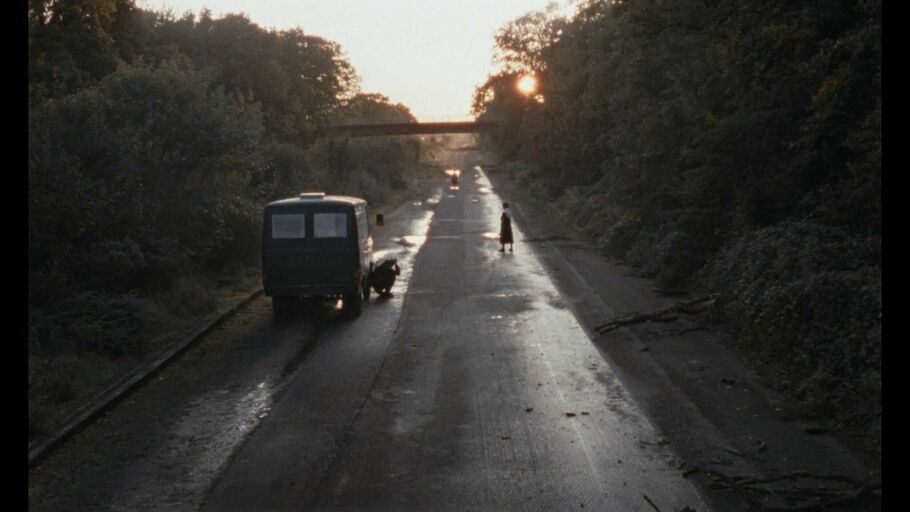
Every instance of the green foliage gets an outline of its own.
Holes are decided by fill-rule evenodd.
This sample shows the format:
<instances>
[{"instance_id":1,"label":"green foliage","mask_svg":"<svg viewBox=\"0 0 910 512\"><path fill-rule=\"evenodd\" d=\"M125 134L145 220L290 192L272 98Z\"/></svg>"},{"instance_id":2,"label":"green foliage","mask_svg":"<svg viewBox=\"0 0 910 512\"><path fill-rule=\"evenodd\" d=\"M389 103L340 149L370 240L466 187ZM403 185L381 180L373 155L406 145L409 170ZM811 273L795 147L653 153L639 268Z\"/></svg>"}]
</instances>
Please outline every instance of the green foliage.
<instances>
[{"instance_id":1,"label":"green foliage","mask_svg":"<svg viewBox=\"0 0 910 512\"><path fill-rule=\"evenodd\" d=\"M716 207L735 213L727 228L734 234L781 221L796 213L823 215L831 224L849 224L858 231L880 231L880 6L873 2L844 2L829 4L775 2L759 11L745 9L731 1L713 3L683 1L670 8L658 2L634 2L621 6L593 2L569 22L539 14L525 16L503 28L499 50L513 66L494 76L475 92L475 113L508 121L492 139L504 155L535 163L537 177L557 194L570 187L599 185L602 192L626 202L623 207L646 216L658 202L664 209ZM514 90L517 67L537 72L544 103L527 99ZM558 25L558 38L543 28Z\"/></svg>"},{"instance_id":2,"label":"green foliage","mask_svg":"<svg viewBox=\"0 0 910 512\"><path fill-rule=\"evenodd\" d=\"M157 319L157 307L147 300L128 294L108 294L89 290L64 299L55 310L36 311L30 318L29 330L31 355L44 358L89 352L116 358L137 350L140 338L134 335L140 327Z\"/></svg>"},{"instance_id":3,"label":"green foliage","mask_svg":"<svg viewBox=\"0 0 910 512\"><path fill-rule=\"evenodd\" d=\"M547 62L541 55L546 49L558 41L563 32L567 20L555 15L558 5L553 1L543 10L530 12L507 24L495 33L494 62L501 64L510 73L533 70L539 70L545 66Z\"/></svg>"},{"instance_id":4,"label":"green foliage","mask_svg":"<svg viewBox=\"0 0 910 512\"><path fill-rule=\"evenodd\" d=\"M357 124L380 123L417 123L416 119L405 105L399 103L394 105L390 103L388 97L380 94L364 94L360 93L343 102L341 106L333 113L333 124Z\"/></svg>"},{"instance_id":5,"label":"green foliage","mask_svg":"<svg viewBox=\"0 0 910 512\"><path fill-rule=\"evenodd\" d=\"M881 413L881 276L879 239L851 236L845 230L806 222L796 222L763 229L743 237L707 266L700 277L704 285L721 294L717 316L731 327L736 342L777 372L772 384L779 389L793 393L821 413L834 414L847 422L867 424Z\"/></svg>"},{"instance_id":6,"label":"green foliage","mask_svg":"<svg viewBox=\"0 0 910 512\"><path fill-rule=\"evenodd\" d=\"M408 170L414 168L420 158L421 144L417 138L385 137L378 138L322 139L312 146L310 153L312 166L318 170L318 182L323 190L329 193L341 193L363 197L372 203L380 203L388 192L394 189L403 189L408 186L403 174Z\"/></svg>"},{"instance_id":7,"label":"green foliage","mask_svg":"<svg viewBox=\"0 0 910 512\"><path fill-rule=\"evenodd\" d=\"M252 203L242 198L247 182L260 166L257 143L262 131L257 110L240 108L198 75L161 67L157 70L125 69L108 76L99 85L29 110L29 214L30 294L40 302L59 293L59 288L78 289L86 286L127 289L161 279L181 267L209 261L232 242L239 224L251 222Z\"/></svg>"},{"instance_id":8,"label":"green foliage","mask_svg":"<svg viewBox=\"0 0 910 512\"><path fill-rule=\"evenodd\" d=\"M604 251L637 266L665 287L700 285L710 290L724 290L725 318L759 355L793 377L791 389L807 402L848 416L867 403L859 392L880 389L880 310L881 178L881 2L877 0L799 1L772 0L757 7L735 0L634 1L617 4L593 1L582 2L576 15L565 21L545 11L522 16L497 32L497 57L504 68L476 90L473 109L478 116L505 122L488 140L505 158L529 163L530 170L520 176L536 191L555 200L577 225L599 240ZM523 97L514 86L519 74L535 72L543 100ZM821 392L826 386L837 391L828 399Z\"/></svg>"},{"instance_id":9,"label":"green foliage","mask_svg":"<svg viewBox=\"0 0 910 512\"><path fill-rule=\"evenodd\" d=\"M269 201L316 189L380 200L392 189L406 187L405 172L417 162L422 150L417 138L346 142L316 140L326 124L340 119L414 121L408 109L377 94L358 94L357 77L338 44L296 29L278 31L261 28L239 13L214 19L209 11L181 16L138 9L132 0L30 0L28 17L29 71L28 166L29 200L29 436L48 430L56 418L91 396L93 389L129 366L168 327L210 312L217 305L216 287L244 284L259 264L262 206Z\"/></svg>"},{"instance_id":10,"label":"green foliage","mask_svg":"<svg viewBox=\"0 0 910 512\"><path fill-rule=\"evenodd\" d=\"M216 300L214 292L215 286L211 279L204 276L196 276L192 277L180 277L168 289L163 292L164 297L161 301L169 312L179 318L196 316L207 313L213 310L216 304Z\"/></svg>"},{"instance_id":11,"label":"green foliage","mask_svg":"<svg viewBox=\"0 0 910 512\"><path fill-rule=\"evenodd\" d=\"M138 67L178 62L184 69L207 70L212 81L223 88L227 95L242 104L258 104L268 136L279 141L293 143L310 142L342 99L352 96L357 88L358 79L353 68L344 58L339 44L303 32L300 28L281 31L267 30L253 23L244 14L231 14L214 20L209 11L177 17L171 13L156 13L136 8L131 0L87 0L74 2L59 0L29 6L29 76L30 98L35 101L70 93L94 84L117 69L118 64L126 63Z\"/></svg>"},{"instance_id":12,"label":"green foliage","mask_svg":"<svg viewBox=\"0 0 910 512\"><path fill-rule=\"evenodd\" d=\"M279 143L270 143L263 146L264 166L251 182L250 192L263 204L292 195L313 186L317 180L315 171L311 169L309 153L298 145Z\"/></svg>"},{"instance_id":13,"label":"green foliage","mask_svg":"<svg viewBox=\"0 0 910 512\"><path fill-rule=\"evenodd\" d=\"M48 307L77 292L91 290L121 291L166 289L178 275L196 272L217 273L219 268L257 260L261 204L308 189L322 188L379 199L388 189L406 186L401 173L420 156L417 139L391 139L379 142L320 142L310 148L325 122L339 119L415 121L406 107L377 94L355 94L358 79L337 44L296 29L281 31L262 29L240 14L214 19L208 11L180 16L137 9L130 0L61 0L29 3L29 296L30 309Z\"/></svg>"},{"instance_id":14,"label":"green foliage","mask_svg":"<svg viewBox=\"0 0 910 512\"><path fill-rule=\"evenodd\" d=\"M91 84L114 71L117 64L117 52L112 35L119 18L135 9L133 0L29 0L28 20L29 99L39 99L69 93Z\"/></svg>"}]
</instances>

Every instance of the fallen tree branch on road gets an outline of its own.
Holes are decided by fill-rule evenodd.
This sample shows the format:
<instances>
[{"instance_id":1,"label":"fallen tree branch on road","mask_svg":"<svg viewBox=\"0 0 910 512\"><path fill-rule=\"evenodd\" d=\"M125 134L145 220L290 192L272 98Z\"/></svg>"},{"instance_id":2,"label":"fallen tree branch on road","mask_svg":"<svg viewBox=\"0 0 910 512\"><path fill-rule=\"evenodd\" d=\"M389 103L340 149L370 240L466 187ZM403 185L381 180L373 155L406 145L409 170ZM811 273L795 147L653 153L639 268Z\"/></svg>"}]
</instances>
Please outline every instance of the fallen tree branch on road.
<instances>
[{"instance_id":1,"label":"fallen tree branch on road","mask_svg":"<svg viewBox=\"0 0 910 512\"><path fill-rule=\"evenodd\" d=\"M603 334L621 327L646 322L668 322L677 320L679 314L694 315L705 311L712 307L717 297L717 294L712 294L688 301L677 303L669 307L653 313L640 313L609 321L594 328L599 334Z\"/></svg>"},{"instance_id":2,"label":"fallen tree branch on road","mask_svg":"<svg viewBox=\"0 0 910 512\"><path fill-rule=\"evenodd\" d=\"M651 506L656 512L661 512L660 510L647 495L643 495L643 497Z\"/></svg>"},{"instance_id":3,"label":"fallen tree branch on road","mask_svg":"<svg viewBox=\"0 0 910 512\"><path fill-rule=\"evenodd\" d=\"M752 506L751 510L770 512L798 512L823 511L850 505L863 505L880 498L881 485L875 485L844 475L818 475L804 471L793 472L767 478L755 478L743 476L729 476L718 471L699 468L690 468L689 473L702 472L712 480L708 488L733 491L749 500ZM771 503L765 500L781 500L785 503Z\"/></svg>"}]
</instances>

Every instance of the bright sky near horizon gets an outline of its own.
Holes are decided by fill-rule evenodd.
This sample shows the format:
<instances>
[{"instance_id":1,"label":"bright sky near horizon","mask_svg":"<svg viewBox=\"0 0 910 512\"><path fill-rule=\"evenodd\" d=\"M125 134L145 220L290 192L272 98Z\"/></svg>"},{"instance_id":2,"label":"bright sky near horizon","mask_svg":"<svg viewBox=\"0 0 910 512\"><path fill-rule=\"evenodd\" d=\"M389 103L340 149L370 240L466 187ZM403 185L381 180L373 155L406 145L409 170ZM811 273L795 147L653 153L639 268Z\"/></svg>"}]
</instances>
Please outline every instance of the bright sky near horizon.
<instances>
[{"instance_id":1,"label":"bright sky near horizon","mask_svg":"<svg viewBox=\"0 0 910 512\"><path fill-rule=\"evenodd\" d=\"M492 60L495 32L506 23L530 11L544 8L551 0L264 0L139 0L143 8L161 11L169 8L178 15L191 11L197 14L206 6L216 18L224 14L243 12L255 23L265 28L286 29L299 26L307 33L338 42L360 77L363 92L385 94L394 103L404 103L420 121L468 118L474 89L495 69ZM557 3L563 7L568 3L563 0Z\"/></svg>"}]
</instances>

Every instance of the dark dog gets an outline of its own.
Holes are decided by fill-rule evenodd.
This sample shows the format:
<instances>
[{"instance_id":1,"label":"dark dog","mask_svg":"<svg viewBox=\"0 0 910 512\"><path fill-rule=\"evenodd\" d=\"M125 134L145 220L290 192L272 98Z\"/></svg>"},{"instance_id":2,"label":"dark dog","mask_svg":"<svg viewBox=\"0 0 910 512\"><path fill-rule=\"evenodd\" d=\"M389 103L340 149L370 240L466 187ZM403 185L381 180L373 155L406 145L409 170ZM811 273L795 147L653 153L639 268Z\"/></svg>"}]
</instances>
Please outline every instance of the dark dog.
<instances>
[{"instance_id":1,"label":"dark dog","mask_svg":"<svg viewBox=\"0 0 910 512\"><path fill-rule=\"evenodd\" d=\"M400 268L396 258L389 258L382 261L374 267L370 275L370 286L379 294L385 296L392 296L391 290L395 282L397 276L400 275Z\"/></svg>"}]
</instances>

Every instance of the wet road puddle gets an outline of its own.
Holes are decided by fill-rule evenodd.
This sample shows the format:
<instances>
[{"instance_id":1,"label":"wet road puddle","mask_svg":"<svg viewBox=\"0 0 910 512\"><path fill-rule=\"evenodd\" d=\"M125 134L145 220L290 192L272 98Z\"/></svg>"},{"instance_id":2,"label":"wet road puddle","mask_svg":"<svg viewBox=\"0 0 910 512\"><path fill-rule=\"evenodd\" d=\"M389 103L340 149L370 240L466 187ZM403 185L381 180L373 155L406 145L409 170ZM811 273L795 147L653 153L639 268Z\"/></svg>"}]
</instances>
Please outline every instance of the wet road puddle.
<instances>
[{"instance_id":1,"label":"wet road puddle","mask_svg":"<svg viewBox=\"0 0 910 512\"><path fill-rule=\"evenodd\" d=\"M241 400L237 407L238 419L242 421L245 420L247 428L254 427L258 420L264 418L271 409L273 398L272 388L265 382L261 382L245 396Z\"/></svg>"},{"instance_id":2,"label":"wet road puddle","mask_svg":"<svg viewBox=\"0 0 910 512\"><path fill-rule=\"evenodd\" d=\"M389 232L389 237L375 244L372 257L374 262L379 262L384 259L393 257L398 259L402 272L392 289L395 294L407 289L411 273L408 269L411 267L415 256L425 244L428 238L428 233L435 216L435 208L427 208L423 211L418 213L411 211L409 215L414 215L413 219L400 225L402 229L395 229L399 234L394 235ZM436 194L423 202L419 201L412 203L413 206L434 205L439 202L440 195ZM387 218L386 223L395 220Z\"/></svg>"},{"instance_id":3,"label":"wet road puddle","mask_svg":"<svg viewBox=\"0 0 910 512\"><path fill-rule=\"evenodd\" d=\"M481 194L489 194L491 193L491 189L490 188L485 186L480 186L482 187L478 187L477 191Z\"/></svg>"},{"instance_id":4,"label":"wet road puddle","mask_svg":"<svg viewBox=\"0 0 910 512\"><path fill-rule=\"evenodd\" d=\"M499 233L497 232L487 232L482 235L482 239L483 238L487 240L494 240L498 241L499 239Z\"/></svg>"},{"instance_id":5,"label":"wet road puddle","mask_svg":"<svg viewBox=\"0 0 910 512\"><path fill-rule=\"evenodd\" d=\"M415 247L422 246L426 242L427 236L425 235L406 235L394 239L393 242L398 245L405 247Z\"/></svg>"}]
</instances>

